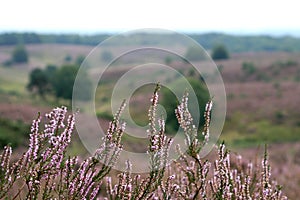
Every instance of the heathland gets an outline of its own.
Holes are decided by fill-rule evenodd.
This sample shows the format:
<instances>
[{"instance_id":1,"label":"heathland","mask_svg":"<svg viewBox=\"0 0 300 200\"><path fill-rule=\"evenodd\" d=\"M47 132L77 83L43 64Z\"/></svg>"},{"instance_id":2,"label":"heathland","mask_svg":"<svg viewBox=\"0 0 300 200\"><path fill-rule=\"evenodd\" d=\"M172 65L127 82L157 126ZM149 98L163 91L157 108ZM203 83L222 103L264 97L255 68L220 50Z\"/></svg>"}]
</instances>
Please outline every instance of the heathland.
<instances>
[{"instance_id":1,"label":"heathland","mask_svg":"<svg viewBox=\"0 0 300 200\"><path fill-rule=\"evenodd\" d=\"M221 44L225 46L229 54L229 58L216 60L215 62L222 76L225 86L227 97L227 113L224 128L219 140L221 144L223 140L233 152L238 152L250 160L255 160L257 154L262 152L264 144L268 143L270 160L276 179L284 186L283 190L291 199L295 199L299 194L298 189L300 185L300 79L300 39L286 36L274 38L267 36L234 36L219 34L210 34L198 35L190 35L210 52L215 45ZM50 111L53 107L63 105L70 106L69 99L57 98L51 91L43 98L36 93L28 91L29 75L35 68L46 69L50 64L59 68L66 65L72 65L89 54L96 44L110 35L92 36L20 34L0 34L0 144L1 148L9 142L19 153L28 142L30 121L35 118L38 112L44 113ZM112 119L112 113L110 109L110 96L116 80L128 69L134 59L129 57L124 65L113 68L105 74L103 84L99 85L95 98L96 106L96 113L100 123L107 127L108 121ZM148 117L147 113L149 100L153 91L151 86L144 86L135 92L132 98L128 100L132 115L136 122L140 124L147 124ZM185 76L195 80L201 80L201 75L194 71L188 62L161 56L160 60L177 70ZM145 151L145 141L126 136L124 149L140 152ZM128 44L117 44L107 47L99 56L99 63L112 56L117 54L127 45L131 45L129 40ZM28 62L19 63L11 61L13 51L21 42L28 54ZM87 153L76 136L69 150L70 155L79 154L83 156ZM157 43L168 43L163 36L158 36ZM142 34L140 44L148 40ZM179 43L176 47L186 53ZM170 41L177 38L169 37Z\"/></svg>"}]
</instances>

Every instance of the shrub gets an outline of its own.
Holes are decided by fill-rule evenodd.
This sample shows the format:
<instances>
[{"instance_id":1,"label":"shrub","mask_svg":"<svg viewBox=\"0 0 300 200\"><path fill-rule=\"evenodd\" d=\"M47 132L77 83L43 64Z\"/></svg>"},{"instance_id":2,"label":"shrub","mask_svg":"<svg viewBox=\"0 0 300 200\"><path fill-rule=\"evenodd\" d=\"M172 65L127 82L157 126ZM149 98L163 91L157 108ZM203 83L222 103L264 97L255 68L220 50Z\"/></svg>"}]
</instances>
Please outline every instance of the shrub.
<instances>
[{"instance_id":1,"label":"shrub","mask_svg":"<svg viewBox=\"0 0 300 200\"><path fill-rule=\"evenodd\" d=\"M24 144L24 140L25 142L28 137L27 132L29 126L25 124L20 120L14 121L6 119L0 118L0 148L2 148L9 143L12 147L17 147Z\"/></svg>"},{"instance_id":2,"label":"shrub","mask_svg":"<svg viewBox=\"0 0 300 200\"><path fill-rule=\"evenodd\" d=\"M68 62L72 61L72 56L70 55L66 55L64 59L65 62Z\"/></svg>"},{"instance_id":3,"label":"shrub","mask_svg":"<svg viewBox=\"0 0 300 200\"><path fill-rule=\"evenodd\" d=\"M95 155L81 162L79 162L77 157L66 157L66 150L71 141L71 135L74 128L75 114L69 115L66 123L65 120L67 109L64 107L54 109L45 117L49 120L43 131L38 130L41 120L40 114L33 122L31 128L30 141L28 149L19 160L11 164L11 158L12 150L10 146L6 146L0 158L0 198L13 199L26 197L26 199L51 199L55 198L66 199L95 199L99 191L103 177L109 172L117 159L121 149L120 138L124 130L124 126L119 123L120 114L124 106L122 105L120 110L111 123L103 144L97 151ZM105 165L100 165L98 160L106 160Z\"/></svg>"},{"instance_id":4,"label":"shrub","mask_svg":"<svg viewBox=\"0 0 300 200\"><path fill-rule=\"evenodd\" d=\"M212 50L212 55L211 55L213 60L229 59L227 58L229 58L229 54L228 51L224 45L219 44L219 45L214 46Z\"/></svg>"},{"instance_id":5,"label":"shrub","mask_svg":"<svg viewBox=\"0 0 300 200\"><path fill-rule=\"evenodd\" d=\"M78 74L79 66L75 65L64 65L58 69L55 73L52 82L52 86L54 91L57 98L62 98L72 100L73 94L73 89L76 90L78 100L81 100L86 101L91 99L92 90L91 87L92 83L88 76L86 75L87 71ZM79 88L73 88L75 81L76 77L78 79L77 86L79 86Z\"/></svg>"},{"instance_id":6,"label":"shrub","mask_svg":"<svg viewBox=\"0 0 300 200\"><path fill-rule=\"evenodd\" d=\"M245 76L249 76L253 74L257 71L257 69L253 63L251 62L243 62L242 65L242 71L244 72Z\"/></svg>"},{"instance_id":7,"label":"shrub","mask_svg":"<svg viewBox=\"0 0 300 200\"><path fill-rule=\"evenodd\" d=\"M51 88L47 74L42 69L36 68L32 70L29 75L29 82L27 86L27 89L32 92L34 92L38 94L43 98L45 98L45 94L47 94L50 90L50 86Z\"/></svg>"},{"instance_id":8,"label":"shrub","mask_svg":"<svg viewBox=\"0 0 300 200\"><path fill-rule=\"evenodd\" d=\"M212 106L211 100L207 103L204 114L205 120L203 131L203 140L197 140L197 130L193 124L193 119L187 107L188 99L188 93L184 95L175 112L179 123L185 134L187 150L184 154L177 145L177 151L180 159L167 166L168 153L172 140L165 135L165 124L163 120L156 118L156 111L158 103L158 95L159 87L157 86L152 97L149 112L149 127L148 132L149 144L148 149L150 172L145 178L131 174L131 161L126 162L127 170L119 174L117 183L114 184L108 174L118 158L122 149L121 137L125 129L125 124L120 122L120 116L125 105L124 101L110 125L104 138L104 142L93 156L81 162L75 157L66 157L66 149L71 141L71 136L74 126L75 114L70 115L65 125L65 119L67 111L65 107L57 108L45 116L49 119L43 131L39 130L41 115L32 123L29 148L17 162L11 163L12 150L10 146L6 146L0 158L0 198L11 199L21 198L32 199L96 199L103 182L106 182L107 194L106 199L286 199L281 193L281 188L270 180L270 168L266 151L260 165L255 166L251 163L242 164L241 156L237 157L236 165L232 164L229 151L226 150L224 143L220 144L218 151L218 156L213 165L208 161L203 161L199 155L202 148L209 141L209 134L210 114Z\"/></svg>"},{"instance_id":9,"label":"shrub","mask_svg":"<svg viewBox=\"0 0 300 200\"><path fill-rule=\"evenodd\" d=\"M14 51L13 49L12 57L12 61L16 63L27 63L28 61L28 54L25 48L25 47L20 45L20 46L15 47Z\"/></svg>"},{"instance_id":10,"label":"shrub","mask_svg":"<svg viewBox=\"0 0 300 200\"><path fill-rule=\"evenodd\" d=\"M295 61L293 60L279 61L281 60L274 62L271 66L271 68L275 68L278 67L282 68L286 68L294 66L296 66L299 64Z\"/></svg>"}]
</instances>

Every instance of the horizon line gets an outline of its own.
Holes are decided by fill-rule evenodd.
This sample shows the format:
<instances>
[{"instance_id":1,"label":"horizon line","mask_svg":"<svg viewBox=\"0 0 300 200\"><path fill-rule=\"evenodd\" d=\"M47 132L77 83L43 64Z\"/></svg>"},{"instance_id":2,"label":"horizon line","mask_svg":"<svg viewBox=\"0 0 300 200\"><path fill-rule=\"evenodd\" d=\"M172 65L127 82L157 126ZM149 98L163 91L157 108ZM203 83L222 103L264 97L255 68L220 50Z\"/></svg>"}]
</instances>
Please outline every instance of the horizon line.
<instances>
[{"instance_id":1,"label":"horizon line","mask_svg":"<svg viewBox=\"0 0 300 200\"><path fill-rule=\"evenodd\" d=\"M300 29L270 29L266 30L260 29L256 29L258 30L173 30L176 32L185 34L189 35L194 34L221 34L239 36L262 36L283 37L289 36L292 37L300 37ZM103 34L112 35L122 33L133 30L137 30L139 29L116 30L118 29L110 30L77 30L73 29L65 30L57 30L53 29L45 30L47 29L42 30L26 29L22 30L12 29L8 29L6 30L0 30L0 34L11 33L28 33L43 34L48 35L46 34L61 35L65 34L68 35L76 35L85 36L90 35L88 36L97 35L105 35Z\"/></svg>"}]
</instances>

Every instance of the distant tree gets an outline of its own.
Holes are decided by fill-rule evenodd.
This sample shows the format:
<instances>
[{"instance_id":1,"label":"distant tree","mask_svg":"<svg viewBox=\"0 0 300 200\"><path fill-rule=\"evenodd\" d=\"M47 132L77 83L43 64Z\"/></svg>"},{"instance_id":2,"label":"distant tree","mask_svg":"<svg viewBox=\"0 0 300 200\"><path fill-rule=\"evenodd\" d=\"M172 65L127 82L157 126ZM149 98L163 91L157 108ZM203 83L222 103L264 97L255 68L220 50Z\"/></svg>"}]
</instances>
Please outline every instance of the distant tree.
<instances>
[{"instance_id":1,"label":"distant tree","mask_svg":"<svg viewBox=\"0 0 300 200\"><path fill-rule=\"evenodd\" d=\"M227 59L229 58L229 54L227 48L223 45L219 44L221 45L217 45L213 47L212 52L212 59L215 60Z\"/></svg>"},{"instance_id":2,"label":"distant tree","mask_svg":"<svg viewBox=\"0 0 300 200\"><path fill-rule=\"evenodd\" d=\"M17 45L13 51L12 56L12 61L16 63L27 63L28 61L28 55L27 51L24 46L20 45L18 45L18 47Z\"/></svg>"},{"instance_id":3,"label":"distant tree","mask_svg":"<svg viewBox=\"0 0 300 200\"><path fill-rule=\"evenodd\" d=\"M55 94L57 98L71 99L72 98L72 94L73 88L74 83L78 69L78 67L74 65L65 65L61 67L56 71L53 82L53 87Z\"/></svg>"},{"instance_id":4,"label":"distant tree","mask_svg":"<svg viewBox=\"0 0 300 200\"><path fill-rule=\"evenodd\" d=\"M41 40L38 34L34 33L24 33L20 36L22 37L22 41L24 44L28 44L41 43Z\"/></svg>"},{"instance_id":5,"label":"distant tree","mask_svg":"<svg viewBox=\"0 0 300 200\"><path fill-rule=\"evenodd\" d=\"M50 64L49 65L48 64L44 70L44 74L45 73L50 84L53 90L53 86L54 82L53 84L55 77L54 79L57 70L57 66Z\"/></svg>"},{"instance_id":6,"label":"distant tree","mask_svg":"<svg viewBox=\"0 0 300 200\"><path fill-rule=\"evenodd\" d=\"M45 71L48 77L49 76L53 76L57 69L57 66L52 64L50 64L46 66Z\"/></svg>"},{"instance_id":7,"label":"distant tree","mask_svg":"<svg viewBox=\"0 0 300 200\"><path fill-rule=\"evenodd\" d=\"M68 54L68 55L65 56L64 60L65 62L69 62L72 61L72 56Z\"/></svg>"},{"instance_id":8,"label":"distant tree","mask_svg":"<svg viewBox=\"0 0 300 200\"><path fill-rule=\"evenodd\" d=\"M185 59L188 61L197 61L204 60L206 58L205 51L196 46L192 46L188 48L185 55Z\"/></svg>"},{"instance_id":9,"label":"distant tree","mask_svg":"<svg viewBox=\"0 0 300 200\"><path fill-rule=\"evenodd\" d=\"M113 57L112 53L109 51L103 51L101 55L101 59L104 61L110 61Z\"/></svg>"},{"instance_id":10,"label":"distant tree","mask_svg":"<svg viewBox=\"0 0 300 200\"><path fill-rule=\"evenodd\" d=\"M51 86L50 85L49 80L46 74L42 69L36 68L30 72L29 79L29 84L27 85L27 89L32 92L36 93L42 97L43 98L45 98L45 94L50 91Z\"/></svg>"},{"instance_id":11,"label":"distant tree","mask_svg":"<svg viewBox=\"0 0 300 200\"><path fill-rule=\"evenodd\" d=\"M1 34L0 37L0 45L15 45L19 43L19 41L18 37L16 33L3 33L5 34Z\"/></svg>"},{"instance_id":12,"label":"distant tree","mask_svg":"<svg viewBox=\"0 0 300 200\"><path fill-rule=\"evenodd\" d=\"M52 82L54 91L57 98L62 98L71 100L72 98L73 92L73 88L74 84L79 68L77 65L65 65L61 67L56 71L56 72ZM84 74L79 77L78 78L80 84L79 84L81 88L79 96L80 100L88 100L91 98L92 90L91 86L91 82L86 74Z\"/></svg>"}]
</instances>

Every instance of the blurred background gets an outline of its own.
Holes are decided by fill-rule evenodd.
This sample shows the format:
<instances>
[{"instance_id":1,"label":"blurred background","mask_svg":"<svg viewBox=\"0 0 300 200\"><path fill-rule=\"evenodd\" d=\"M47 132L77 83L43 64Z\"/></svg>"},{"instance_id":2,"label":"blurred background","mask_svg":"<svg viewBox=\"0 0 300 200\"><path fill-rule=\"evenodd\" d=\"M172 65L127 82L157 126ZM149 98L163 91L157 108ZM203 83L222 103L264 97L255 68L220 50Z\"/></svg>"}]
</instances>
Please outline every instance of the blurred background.
<instances>
[{"instance_id":1,"label":"blurred background","mask_svg":"<svg viewBox=\"0 0 300 200\"><path fill-rule=\"evenodd\" d=\"M65 105L70 107L72 98L72 88L78 68L89 53L96 45L113 35L134 29L145 28L157 28L174 30L187 35L195 40L207 50L218 67L223 79L227 95L227 115L220 141L224 140L231 151L240 153L249 160L255 160L257 152L261 152L265 143L269 144L270 159L272 164L273 174L283 187L284 192L292 199L296 199L300 183L300 26L299 22L300 14L297 9L296 1L288 0L283 2L265 1L208 1L204 2L196 1L175 2L171 1L84 1L79 2L69 1L39 1L31 0L23 1L12 0L1 2L0 25L0 148L9 143L14 147L15 153L22 152L27 144L31 121L36 117L38 112L44 113L56 106ZM104 83L97 88L95 100L97 117L104 128L112 117L110 106L111 92L116 81L136 59L130 56L123 62L116 62L114 67L105 73L103 77ZM160 55L161 62L173 67L190 80L191 84L199 92L199 103L209 98L203 78L203 74L198 74L186 60ZM149 102L154 86L146 85L137 90L129 101L130 111L137 124L146 125ZM182 52L186 59L195 62L201 62L201 55L192 46L187 48L177 42L176 36L154 33L157 44L170 45ZM99 53L99 65L110 60L120 52L124 46L147 43L149 35L141 34L138 41L124 43L122 40L104 48ZM178 127L171 114L177 102L169 103L174 97L166 90L162 90L162 102L170 117L167 122L167 131L171 132ZM131 145L124 147L135 152L145 152L145 141L125 135L123 140ZM76 134L68 153L73 154L85 155L86 151ZM85 96L89 96L92 92L87 90ZM89 84L88 78L82 80ZM93 74L92 70L86 72Z\"/></svg>"}]
</instances>

